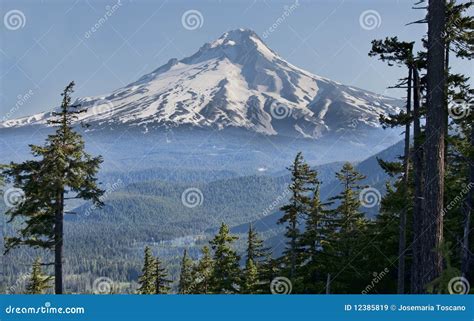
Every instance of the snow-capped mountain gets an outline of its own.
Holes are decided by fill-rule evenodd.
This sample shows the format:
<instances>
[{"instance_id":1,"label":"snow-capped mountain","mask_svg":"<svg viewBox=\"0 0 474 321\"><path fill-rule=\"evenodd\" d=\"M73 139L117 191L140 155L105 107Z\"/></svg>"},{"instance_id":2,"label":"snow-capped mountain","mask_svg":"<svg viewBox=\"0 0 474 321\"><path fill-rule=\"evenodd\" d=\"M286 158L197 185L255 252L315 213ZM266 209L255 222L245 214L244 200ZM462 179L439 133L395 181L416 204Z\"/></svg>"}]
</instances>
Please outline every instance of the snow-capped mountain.
<instances>
[{"instance_id":1,"label":"snow-capped mountain","mask_svg":"<svg viewBox=\"0 0 474 321\"><path fill-rule=\"evenodd\" d=\"M164 126L192 126L221 129L229 127L242 128L268 135L281 135L299 137L318 138L327 134L336 133L341 129L350 130L377 128L379 115L398 112L400 104L398 100L341 84L310 73L290 64L272 50L251 30L239 29L227 32L213 42L205 44L193 55L180 60L174 59L134 82L109 94L95 97L80 98L77 102L88 109L79 120L91 124L93 129L117 125L137 126L145 131ZM0 127L19 127L31 124L45 124L51 113L49 112L3 122Z\"/></svg>"}]
</instances>

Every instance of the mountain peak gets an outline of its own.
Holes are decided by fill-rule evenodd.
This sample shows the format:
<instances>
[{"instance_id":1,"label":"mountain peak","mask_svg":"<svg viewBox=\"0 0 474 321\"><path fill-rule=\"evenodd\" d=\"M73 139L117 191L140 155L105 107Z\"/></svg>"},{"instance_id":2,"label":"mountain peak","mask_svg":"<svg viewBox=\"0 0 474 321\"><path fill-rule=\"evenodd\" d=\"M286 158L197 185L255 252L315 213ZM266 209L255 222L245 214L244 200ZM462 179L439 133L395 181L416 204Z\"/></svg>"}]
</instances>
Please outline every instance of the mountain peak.
<instances>
[{"instance_id":1,"label":"mountain peak","mask_svg":"<svg viewBox=\"0 0 474 321\"><path fill-rule=\"evenodd\" d=\"M89 123L95 123L95 128L127 124L125 125L143 128L146 133L151 128L167 126L189 126L221 128L230 127L243 128L267 135L282 135L292 137L318 138L327 135L338 134L341 130L372 129L379 127L379 115L398 112L398 101L356 88L343 85L307 72L287 62L267 46L254 31L242 28L225 32L217 39L204 45L193 55L180 60L175 58L136 81L111 93L95 97L80 98L79 102L89 111L80 116ZM3 127L11 127L34 123L45 124L49 114L44 113L33 116L5 122Z\"/></svg>"},{"instance_id":2,"label":"mountain peak","mask_svg":"<svg viewBox=\"0 0 474 321\"><path fill-rule=\"evenodd\" d=\"M255 42L261 40L257 34L253 30L242 28L238 28L240 29L231 30L225 33L220 37L216 40L210 44L212 48L219 46L226 45L237 45L242 44L249 40Z\"/></svg>"},{"instance_id":3,"label":"mountain peak","mask_svg":"<svg viewBox=\"0 0 474 321\"><path fill-rule=\"evenodd\" d=\"M214 41L207 43L200 48L198 52L188 58L184 58L181 62L188 64L196 63L215 58L226 58L237 63L242 63L242 58L251 56L254 57L258 56L270 61L275 59L279 56L268 47L258 35L251 29L240 28L238 29L227 31Z\"/></svg>"}]
</instances>

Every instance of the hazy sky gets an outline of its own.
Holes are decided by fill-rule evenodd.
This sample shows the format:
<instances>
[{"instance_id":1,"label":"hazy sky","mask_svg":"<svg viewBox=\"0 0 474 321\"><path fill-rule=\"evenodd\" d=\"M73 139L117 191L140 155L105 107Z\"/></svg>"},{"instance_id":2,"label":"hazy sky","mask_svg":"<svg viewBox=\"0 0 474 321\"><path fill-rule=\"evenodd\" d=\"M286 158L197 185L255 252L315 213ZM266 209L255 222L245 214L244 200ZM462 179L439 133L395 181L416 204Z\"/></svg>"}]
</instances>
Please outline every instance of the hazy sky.
<instances>
[{"instance_id":1,"label":"hazy sky","mask_svg":"<svg viewBox=\"0 0 474 321\"><path fill-rule=\"evenodd\" d=\"M1 84L0 117L14 118L50 109L60 103L59 93L70 80L76 80L76 96L88 96L106 93L129 83L175 57L179 59L192 54L202 45L217 38L226 31L242 27L253 29L274 50L291 63L311 72L343 83L394 96L400 97L402 93L385 89L406 73L403 68L390 68L375 59L367 56L372 39L395 35L404 40L418 40L427 26L421 25L404 26L409 22L422 18L425 10L410 10L415 1L396 0L320 1L203 1L123 0L99 1L1 0L0 12L3 18L0 34ZM189 10L198 10L198 26L183 24L182 16ZM272 25L276 26L275 30L268 31ZM458 68L466 69L467 63Z\"/></svg>"}]
</instances>

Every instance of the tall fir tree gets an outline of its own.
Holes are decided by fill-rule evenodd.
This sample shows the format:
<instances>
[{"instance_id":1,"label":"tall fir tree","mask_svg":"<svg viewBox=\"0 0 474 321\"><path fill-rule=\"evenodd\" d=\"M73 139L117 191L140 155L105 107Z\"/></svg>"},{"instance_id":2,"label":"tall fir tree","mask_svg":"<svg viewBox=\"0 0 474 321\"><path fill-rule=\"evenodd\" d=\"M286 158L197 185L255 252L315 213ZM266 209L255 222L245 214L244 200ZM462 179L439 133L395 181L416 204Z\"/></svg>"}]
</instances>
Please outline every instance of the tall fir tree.
<instances>
[{"instance_id":1,"label":"tall fir tree","mask_svg":"<svg viewBox=\"0 0 474 321\"><path fill-rule=\"evenodd\" d=\"M181 264L181 268L179 280L178 291L179 294L188 294L192 292L193 280L193 261L189 258L187 254L187 250L185 248Z\"/></svg>"},{"instance_id":2,"label":"tall fir tree","mask_svg":"<svg viewBox=\"0 0 474 321\"><path fill-rule=\"evenodd\" d=\"M327 262L332 262L333 270L340 286L339 289L333 281L330 288L339 291L346 292L350 291L351 286L363 288L364 282L354 273L359 265L362 271L363 262L359 256L357 261L354 257L360 254L361 246L364 246L367 242L365 235L368 225L363 212L360 211L361 203L359 197L360 190L365 187L359 184L366 177L358 172L351 163L346 162L343 166L340 171L336 173L336 177L340 182L342 186L342 190L340 194L330 198L330 200L336 203L337 207L330 212L330 228L332 232L328 237L328 251L333 258ZM348 264L351 264L352 269L348 270Z\"/></svg>"},{"instance_id":3,"label":"tall fir tree","mask_svg":"<svg viewBox=\"0 0 474 321\"><path fill-rule=\"evenodd\" d=\"M291 192L289 203L281 207L283 214L277 224L286 224L286 229L285 236L289 239L284 252L283 262L288 268L288 275L292 280L296 275L296 270L301 260L300 256L302 249L299 240L301 236L300 225L302 220L307 213L309 208L309 204L311 199L309 194L315 181L315 173L305 161L301 152L296 155L294 162L288 169L291 173L291 182L289 188Z\"/></svg>"},{"instance_id":4,"label":"tall fir tree","mask_svg":"<svg viewBox=\"0 0 474 321\"><path fill-rule=\"evenodd\" d=\"M250 223L247 235L247 241L246 260L251 260L257 265L263 261L269 256L270 248L265 247L263 240L259 236L257 232L253 227Z\"/></svg>"},{"instance_id":5,"label":"tall fir tree","mask_svg":"<svg viewBox=\"0 0 474 321\"><path fill-rule=\"evenodd\" d=\"M151 248L147 246L144 251L144 263L142 269L142 273L140 277L138 282L140 286L138 290L138 294L151 294L155 293L155 269L156 267L154 258L152 254Z\"/></svg>"},{"instance_id":6,"label":"tall fir tree","mask_svg":"<svg viewBox=\"0 0 474 321\"><path fill-rule=\"evenodd\" d=\"M245 266L243 276L242 285L243 293L254 293L261 292L266 282L261 282L261 277L265 273L266 263L270 255L270 249L265 247L263 241L250 223L247 238L247 245Z\"/></svg>"},{"instance_id":7,"label":"tall fir tree","mask_svg":"<svg viewBox=\"0 0 474 321\"><path fill-rule=\"evenodd\" d=\"M245 294L257 294L260 288L259 287L259 277L258 270L256 265L252 259L248 259L247 258L246 263L244 270L242 281L240 293Z\"/></svg>"},{"instance_id":8,"label":"tall fir tree","mask_svg":"<svg viewBox=\"0 0 474 321\"><path fill-rule=\"evenodd\" d=\"M379 55L380 59L387 62L390 65L394 64L407 66L408 72L408 76L395 86L395 88L403 88L405 85L407 89L406 107L406 111L402 112L397 115L390 115L389 117L381 116L381 124L387 124L391 127L405 125L404 142L403 171L400 171L403 182L401 188L406 198L408 198L410 185L409 179L410 157L410 146L411 142L410 135L412 112L411 108L412 98L413 70L415 67L414 63L413 50L414 42L400 42L396 36L392 38L387 38L383 41L377 40L372 41L372 48L368 55L372 56ZM400 209L399 218L399 246L398 269L398 281L397 292L402 295L405 291L405 263L406 239L408 207L405 206ZM386 169L387 164L381 163L382 168ZM394 172L389 172L390 176Z\"/></svg>"},{"instance_id":9,"label":"tall fir tree","mask_svg":"<svg viewBox=\"0 0 474 321\"><path fill-rule=\"evenodd\" d=\"M325 282L329 271L324 263L326 259L324 251L330 232L330 217L327 208L331 203L329 202L322 202L320 196L320 190L321 182L317 179L317 175L315 175L311 200L309 209L305 221L305 228L300 240L300 243L304 250L302 254L302 260L303 264L300 270L299 275L302 293L321 293L325 286Z\"/></svg>"},{"instance_id":10,"label":"tall fir tree","mask_svg":"<svg viewBox=\"0 0 474 321\"><path fill-rule=\"evenodd\" d=\"M33 264L30 279L28 285L27 283L26 292L28 294L44 294L47 289L51 288L50 282L52 279L52 277L44 275L41 268L41 262L40 258L36 258Z\"/></svg>"},{"instance_id":11,"label":"tall fir tree","mask_svg":"<svg viewBox=\"0 0 474 321\"><path fill-rule=\"evenodd\" d=\"M35 159L26 161L22 163L11 163L5 173L13 182L16 187L22 189L25 195L25 199L7 212L10 217L9 222L17 218L25 222L18 232L19 236L6 238L6 252L20 245L25 245L50 249L54 251L55 287L55 294L63 294L63 223L65 211L65 200L74 199L90 200L98 206L102 205L100 198L104 192L98 186L96 175L102 162L102 157L93 157L85 152L85 144L80 134L74 130L73 126L79 114L86 110L77 110L78 106L71 105L71 96L75 82L71 82L63 91L61 108L59 112L54 112L55 119L49 123L57 127L55 133L48 136L44 146L30 145L31 151Z\"/></svg>"},{"instance_id":12,"label":"tall fir tree","mask_svg":"<svg viewBox=\"0 0 474 321\"><path fill-rule=\"evenodd\" d=\"M201 251L202 256L198 262L195 266L193 270L193 275L192 294L208 294L212 293L212 286L211 286L214 267L214 263L209 247L204 246Z\"/></svg>"},{"instance_id":13,"label":"tall fir tree","mask_svg":"<svg viewBox=\"0 0 474 321\"><path fill-rule=\"evenodd\" d=\"M212 292L217 293L226 293L230 294L238 292L238 287L240 283L240 273L239 262L240 258L232 248L232 244L239 238L230 234L229 228L226 224L222 223L218 233L210 243L214 253L214 267L211 279L212 287Z\"/></svg>"},{"instance_id":14,"label":"tall fir tree","mask_svg":"<svg viewBox=\"0 0 474 321\"><path fill-rule=\"evenodd\" d=\"M163 264L158 257L154 261L154 265L155 265L153 277L154 285L154 294L168 294L170 290L171 289L169 285L169 284L173 282L168 278L168 273L165 267L163 267Z\"/></svg>"}]
</instances>

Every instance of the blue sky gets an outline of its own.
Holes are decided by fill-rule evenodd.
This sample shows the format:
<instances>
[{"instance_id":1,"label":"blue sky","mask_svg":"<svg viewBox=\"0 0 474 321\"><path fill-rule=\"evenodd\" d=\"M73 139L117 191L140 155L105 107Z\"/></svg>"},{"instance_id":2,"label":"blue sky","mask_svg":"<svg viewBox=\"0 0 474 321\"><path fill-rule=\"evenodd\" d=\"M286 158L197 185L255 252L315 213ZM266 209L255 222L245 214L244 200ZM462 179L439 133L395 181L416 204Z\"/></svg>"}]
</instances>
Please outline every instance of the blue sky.
<instances>
[{"instance_id":1,"label":"blue sky","mask_svg":"<svg viewBox=\"0 0 474 321\"><path fill-rule=\"evenodd\" d=\"M76 96L91 96L109 92L133 81L175 57L179 59L192 54L204 43L214 40L226 31L242 27L249 28L261 35L277 22L277 28L264 39L270 47L291 63L318 75L324 76L343 83L398 97L404 93L385 90L406 72L401 68L389 68L375 59L366 56L372 39L395 35L404 40L419 39L426 27L422 25L404 25L423 16L424 10L411 10L414 1L365 0L289 1L181 1L147 0L73 1L59 0L51 1L1 0L0 12L3 18L0 34L0 84L1 88L0 105L0 118L13 109L9 116L13 118L51 109L60 102L59 93L70 80L76 80ZM182 23L182 15L189 10L198 10L202 16L202 26L194 30L187 30ZM366 10L373 10L377 14L375 27L368 25L362 26L359 18ZM11 14L20 11L20 24L7 20L7 14ZM293 10L278 24L277 19L283 15L293 4ZM462 68L468 65L452 61L456 68ZM108 20L100 21L106 15Z\"/></svg>"}]
</instances>

